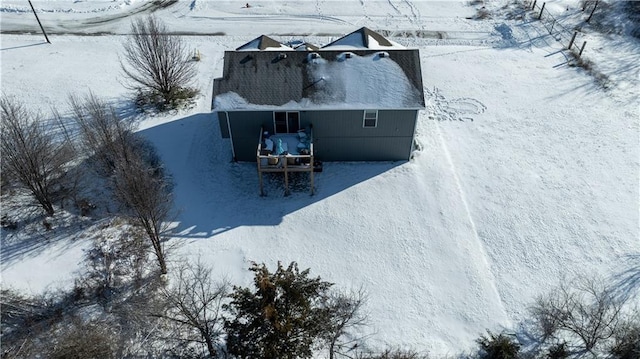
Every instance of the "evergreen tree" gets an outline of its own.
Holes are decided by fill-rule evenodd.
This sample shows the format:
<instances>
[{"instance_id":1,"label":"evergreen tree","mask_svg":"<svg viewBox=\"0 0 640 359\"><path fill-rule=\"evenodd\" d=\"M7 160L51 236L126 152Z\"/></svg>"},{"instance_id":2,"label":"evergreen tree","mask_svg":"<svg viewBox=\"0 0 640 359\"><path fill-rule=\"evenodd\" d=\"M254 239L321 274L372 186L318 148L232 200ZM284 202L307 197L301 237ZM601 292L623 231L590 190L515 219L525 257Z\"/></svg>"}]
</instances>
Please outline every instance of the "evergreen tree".
<instances>
[{"instance_id":1,"label":"evergreen tree","mask_svg":"<svg viewBox=\"0 0 640 359\"><path fill-rule=\"evenodd\" d=\"M277 270L271 274L265 264L258 265L254 263L250 269L254 274L254 290L249 288L235 287L231 296L231 301L226 307L232 316L225 321L225 328L227 332L227 348L230 354L243 359L262 358L266 359L285 358L311 358L313 344L320 339L327 316L327 311L323 304L327 297L327 293L332 284L323 281L318 277L309 279L309 268L301 272L294 261L285 269L279 261Z\"/></svg>"}]
</instances>

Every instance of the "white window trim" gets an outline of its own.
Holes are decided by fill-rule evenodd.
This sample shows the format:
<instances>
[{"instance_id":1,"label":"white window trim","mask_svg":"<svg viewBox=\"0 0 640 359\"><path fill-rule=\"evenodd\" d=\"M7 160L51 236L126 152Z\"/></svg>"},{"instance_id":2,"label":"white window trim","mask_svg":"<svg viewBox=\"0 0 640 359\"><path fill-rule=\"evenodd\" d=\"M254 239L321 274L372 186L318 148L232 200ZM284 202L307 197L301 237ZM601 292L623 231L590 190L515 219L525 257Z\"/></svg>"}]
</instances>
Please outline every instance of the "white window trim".
<instances>
[{"instance_id":1,"label":"white window trim","mask_svg":"<svg viewBox=\"0 0 640 359\"><path fill-rule=\"evenodd\" d=\"M363 122L362 124L363 128L377 128L378 120L378 110L364 110L363 113ZM375 112L375 125L373 126L366 126L367 114L367 112L371 113Z\"/></svg>"}]
</instances>

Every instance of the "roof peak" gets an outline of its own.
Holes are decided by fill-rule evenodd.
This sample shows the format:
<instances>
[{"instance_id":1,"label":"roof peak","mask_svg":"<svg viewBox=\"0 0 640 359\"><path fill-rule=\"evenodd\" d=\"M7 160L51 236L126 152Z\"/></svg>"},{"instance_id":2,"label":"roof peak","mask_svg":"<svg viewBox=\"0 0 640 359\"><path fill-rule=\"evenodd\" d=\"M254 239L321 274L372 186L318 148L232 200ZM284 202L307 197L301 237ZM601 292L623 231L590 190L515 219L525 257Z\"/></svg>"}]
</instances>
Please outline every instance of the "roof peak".
<instances>
[{"instance_id":1,"label":"roof peak","mask_svg":"<svg viewBox=\"0 0 640 359\"><path fill-rule=\"evenodd\" d=\"M262 35L237 48L236 51L254 51L277 50L293 50L292 48L283 44L278 41L271 38L265 35Z\"/></svg>"},{"instance_id":2,"label":"roof peak","mask_svg":"<svg viewBox=\"0 0 640 359\"><path fill-rule=\"evenodd\" d=\"M308 51L327 50L361 50L365 49L374 50L383 50L406 49L405 47L386 38L381 34L366 27L362 27L318 49L315 45L305 43L299 48L292 46L295 41L284 44L266 35L262 35L252 40L237 48L236 51L285 51L304 50Z\"/></svg>"},{"instance_id":3,"label":"roof peak","mask_svg":"<svg viewBox=\"0 0 640 359\"><path fill-rule=\"evenodd\" d=\"M389 40L380 34L366 27L361 27L361 28L346 35L322 47L324 49L371 49L379 50L392 49L401 49L405 47Z\"/></svg>"}]
</instances>

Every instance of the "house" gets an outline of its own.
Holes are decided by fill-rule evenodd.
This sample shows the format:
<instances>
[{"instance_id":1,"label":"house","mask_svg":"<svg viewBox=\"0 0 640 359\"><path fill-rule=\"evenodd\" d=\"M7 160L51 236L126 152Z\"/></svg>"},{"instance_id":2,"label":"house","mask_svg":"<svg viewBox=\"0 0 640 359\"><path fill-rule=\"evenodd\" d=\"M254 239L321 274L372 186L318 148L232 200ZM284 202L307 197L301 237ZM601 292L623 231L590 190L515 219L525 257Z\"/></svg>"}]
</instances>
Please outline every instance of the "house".
<instances>
[{"instance_id":1,"label":"house","mask_svg":"<svg viewBox=\"0 0 640 359\"><path fill-rule=\"evenodd\" d=\"M283 166L305 170L317 159L323 161L407 161L411 155L418 113L425 106L419 53L417 49L408 49L367 28L362 28L321 47L299 41L285 44L263 35L232 51L225 51L223 77L214 80L212 111L217 113L222 136L231 139L233 158L238 161L256 161L260 172L266 168L281 172ZM290 158L284 164L266 156L309 156Z\"/></svg>"}]
</instances>

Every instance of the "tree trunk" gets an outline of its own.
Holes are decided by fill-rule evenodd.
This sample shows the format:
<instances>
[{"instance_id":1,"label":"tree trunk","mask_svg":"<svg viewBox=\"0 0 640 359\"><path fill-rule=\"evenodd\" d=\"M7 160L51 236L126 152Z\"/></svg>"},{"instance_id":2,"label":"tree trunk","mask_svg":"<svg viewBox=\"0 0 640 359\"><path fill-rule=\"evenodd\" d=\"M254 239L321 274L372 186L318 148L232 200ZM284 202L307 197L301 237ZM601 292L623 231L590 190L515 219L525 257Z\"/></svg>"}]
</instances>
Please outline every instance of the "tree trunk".
<instances>
[{"instance_id":1,"label":"tree trunk","mask_svg":"<svg viewBox=\"0 0 640 359\"><path fill-rule=\"evenodd\" d=\"M209 334L209 333L203 330L202 335L205 340L209 354L211 358L217 358L217 352Z\"/></svg>"}]
</instances>

